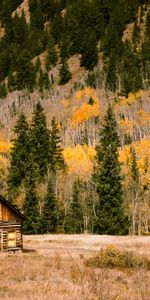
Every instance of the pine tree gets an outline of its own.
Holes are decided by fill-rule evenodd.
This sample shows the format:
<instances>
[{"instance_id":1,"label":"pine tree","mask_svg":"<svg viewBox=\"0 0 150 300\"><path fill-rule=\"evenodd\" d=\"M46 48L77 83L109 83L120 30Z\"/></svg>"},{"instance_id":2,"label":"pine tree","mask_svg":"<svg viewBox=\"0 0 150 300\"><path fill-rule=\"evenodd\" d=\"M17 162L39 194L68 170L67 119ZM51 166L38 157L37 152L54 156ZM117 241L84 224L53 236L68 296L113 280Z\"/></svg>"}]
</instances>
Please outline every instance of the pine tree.
<instances>
[{"instance_id":1,"label":"pine tree","mask_svg":"<svg viewBox=\"0 0 150 300\"><path fill-rule=\"evenodd\" d=\"M78 179L74 181L73 189L72 200L69 207L65 217L64 228L66 233L82 233L83 231L83 217L82 208L80 202L81 183L79 179Z\"/></svg>"},{"instance_id":2,"label":"pine tree","mask_svg":"<svg viewBox=\"0 0 150 300\"><path fill-rule=\"evenodd\" d=\"M57 168L58 169L64 170L65 168L65 164L63 156L63 149L61 145L61 139L59 130L58 125L56 121L55 117L53 117L51 122L50 139L50 166L52 171L56 172Z\"/></svg>"},{"instance_id":3,"label":"pine tree","mask_svg":"<svg viewBox=\"0 0 150 300\"><path fill-rule=\"evenodd\" d=\"M100 136L101 140L100 145L98 145L96 149L97 157L97 169L95 181L97 186L97 190L99 199L96 209L97 221L95 232L101 234L109 234L116 235L127 234L129 225L128 219L125 215L123 208L123 195L122 186L121 169L118 157L119 138L118 133L117 126L114 114L111 105L109 105L106 115L104 119L104 123L102 128L100 132Z\"/></svg>"},{"instance_id":4,"label":"pine tree","mask_svg":"<svg viewBox=\"0 0 150 300\"><path fill-rule=\"evenodd\" d=\"M124 45L123 61L122 68L123 84L123 92L126 96L130 92L135 92L142 87L141 68L140 60L138 55L133 53L131 46L127 41Z\"/></svg>"},{"instance_id":5,"label":"pine tree","mask_svg":"<svg viewBox=\"0 0 150 300\"><path fill-rule=\"evenodd\" d=\"M7 94L7 90L6 85L5 83L1 83L0 81L0 98L5 98Z\"/></svg>"},{"instance_id":6,"label":"pine tree","mask_svg":"<svg viewBox=\"0 0 150 300\"><path fill-rule=\"evenodd\" d=\"M39 216L38 197L36 191L36 171L34 168L34 163L32 159L32 155L30 152L30 159L26 173L25 186L26 194L24 203L23 207L23 211L26 218L26 219L23 224L23 230L25 234L37 234L38 232Z\"/></svg>"},{"instance_id":7,"label":"pine tree","mask_svg":"<svg viewBox=\"0 0 150 300\"><path fill-rule=\"evenodd\" d=\"M10 72L8 78L8 90L11 92L15 90L16 90L17 86L16 80L16 76Z\"/></svg>"},{"instance_id":8,"label":"pine tree","mask_svg":"<svg viewBox=\"0 0 150 300\"><path fill-rule=\"evenodd\" d=\"M47 129L46 118L42 107L40 103L38 102L35 108L33 115L33 117L30 130L30 145L33 156L33 160L37 173L37 177L39 181L42 180L47 173L48 165L49 161L50 141L49 134L49 130Z\"/></svg>"},{"instance_id":9,"label":"pine tree","mask_svg":"<svg viewBox=\"0 0 150 300\"><path fill-rule=\"evenodd\" d=\"M13 147L12 147L10 155L11 155L11 159L8 178L8 188L9 200L14 201L15 196L18 194L20 185L22 183L26 176L27 166L29 158L28 153L29 155L29 134L28 136L29 129L28 124L26 120L25 115L22 113L19 117L14 129L14 132L16 136L13 141Z\"/></svg>"},{"instance_id":10,"label":"pine tree","mask_svg":"<svg viewBox=\"0 0 150 300\"><path fill-rule=\"evenodd\" d=\"M59 213L58 210L58 205L54 189L52 177L50 177L48 184L47 194L44 201L44 204L40 221L40 229L41 233L55 233L57 229Z\"/></svg>"},{"instance_id":11,"label":"pine tree","mask_svg":"<svg viewBox=\"0 0 150 300\"><path fill-rule=\"evenodd\" d=\"M60 69L60 79L59 84L62 85L66 84L72 77L72 76L69 70L68 66L66 62L62 62L62 65Z\"/></svg>"},{"instance_id":12,"label":"pine tree","mask_svg":"<svg viewBox=\"0 0 150 300\"><path fill-rule=\"evenodd\" d=\"M134 148L132 147L130 148L131 162L130 166L131 180L130 192L131 198L131 204L132 226L131 225L132 234L136 234L137 233L138 223L137 225L138 219L137 211L138 207L138 204L140 196L141 191L140 188L139 171L137 163L136 153Z\"/></svg>"},{"instance_id":13,"label":"pine tree","mask_svg":"<svg viewBox=\"0 0 150 300\"><path fill-rule=\"evenodd\" d=\"M98 57L97 42L95 34L95 32L91 30L87 30L89 31L85 31L83 36L83 40L81 44L81 55L82 53L81 62L81 66L84 66L86 69L91 70L92 70L95 65L97 65L98 61Z\"/></svg>"},{"instance_id":14,"label":"pine tree","mask_svg":"<svg viewBox=\"0 0 150 300\"><path fill-rule=\"evenodd\" d=\"M45 64L47 72L48 71L53 67L56 65L57 59L57 53L56 51L54 42L52 38L51 39L49 42L49 43L48 47L49 45L48 53L46 57Z\"/></svg>"},{"instance_id":15,"label":"pine tree","mask_svg":"<svg viewBox=\"0 0 150 300\"><path fill-rule=\"evenodd\" d=\"M116 70L117 64L116 55L112 54L110 56L108 67L106 79L106 86L109 90L114 92L116 91L117 83L117 79Z\"/></svg>"},{"instance_id":16,"label":"pine tree","mask_svg":"<svg viewBox=\"0 0 150 300\"><path fill-rule=\"evenodd\" d=\"M25 88L30 89L28 90L32 91L35 83L35 71L32 63L30 60L30 55L28 51L24 49L20 54L18 57L17 66L16 72L17 71L16 75L16 79L17 89L21 90Z\"/></svg>"},{"instance_id":17,"label":"pine tree","mask_svg":"<svg viewBox=\"0 0 150 300\"><path fill-rule=\"evenodd\" d=\"M45 89L46 90L49 90L51 86L50 83L49 76L48 78L48 73L43 73L42 68L40 71L38 82L38 87L40 92L43 93Z\"/></svg>"}]
</instances>

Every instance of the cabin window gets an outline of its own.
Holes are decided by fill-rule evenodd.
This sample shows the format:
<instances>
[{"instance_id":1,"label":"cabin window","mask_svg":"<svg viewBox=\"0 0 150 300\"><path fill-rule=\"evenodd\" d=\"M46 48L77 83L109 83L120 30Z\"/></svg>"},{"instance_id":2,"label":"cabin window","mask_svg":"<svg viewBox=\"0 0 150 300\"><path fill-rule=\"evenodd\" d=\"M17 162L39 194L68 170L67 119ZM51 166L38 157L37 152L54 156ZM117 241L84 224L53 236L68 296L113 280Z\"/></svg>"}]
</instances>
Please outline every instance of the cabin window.
<instances>
[{"instance_id":1,"label":"cabin window","mask_svg":"<svg viewBox=\"0 0 150 300\"><path fill-rule=\"evenodd\" d=\"M16 232L15 231L12 231L8 232L8 240L7 238L8 244L8 248L15 247L16 247Z\"/></svg>"}]
</instances>

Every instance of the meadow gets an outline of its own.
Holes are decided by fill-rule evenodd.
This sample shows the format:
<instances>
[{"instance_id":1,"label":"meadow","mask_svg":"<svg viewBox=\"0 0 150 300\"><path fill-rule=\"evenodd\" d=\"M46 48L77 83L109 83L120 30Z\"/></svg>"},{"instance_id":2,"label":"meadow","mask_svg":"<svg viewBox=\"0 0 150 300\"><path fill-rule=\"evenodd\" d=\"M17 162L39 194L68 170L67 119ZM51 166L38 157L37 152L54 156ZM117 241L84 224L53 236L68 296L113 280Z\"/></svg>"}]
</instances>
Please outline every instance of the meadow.
<instances>
[{"instance_id":1,"label":"meadow","mask_svg":"<svg viewBox=\"0 0 150 300\"><path fill-rule=\"evenodd\" d=\"M150 238L145 236L141 237L124 236L124 237L89 235L36 235L34 236L24 236L24 253L18 253L0 254L0 300L81 300L150 300L150 265L149 261L150 257ZM142 259L143 264L138 264L131 265L131 258L136 257ZM98 253L101 253L103 265L99 266L95 263ZM119 265L120 256L128 260L130 264L126 265L123 263ZM113 264L108 264L108 259L105 254L109 251ZM146 259L148 264L143 263Z\"/></svg>"}]
</instances>

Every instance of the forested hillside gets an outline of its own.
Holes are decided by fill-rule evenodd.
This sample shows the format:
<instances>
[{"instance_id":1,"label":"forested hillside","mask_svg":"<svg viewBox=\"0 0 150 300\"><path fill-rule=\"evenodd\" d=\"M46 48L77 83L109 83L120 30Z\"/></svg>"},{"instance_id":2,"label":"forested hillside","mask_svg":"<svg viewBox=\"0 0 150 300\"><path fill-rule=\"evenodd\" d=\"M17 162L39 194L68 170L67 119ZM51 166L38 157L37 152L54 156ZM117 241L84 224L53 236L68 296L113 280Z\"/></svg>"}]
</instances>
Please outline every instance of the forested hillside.
<instances>
[{"instance_id":1,"label":"forested hillside","mask_svg":"<svg viewBox=\"0 0 150 300\"><path fill-rule=\"evenodd\" d=\"M84 231L101 233L122 234L129 232L139 234L150 234L150 200L149 196L150 182L150 41L150 0L109 0L105 1L93 0L33 0L25 1L0 0L0 137L0 182L1 192L22 209L28 218L24 230L28 233L43 232L74 232L79 233ZM116 141L112 139L113 131ZM99 226L104 222L106 226ZM117 221L118 227L114 228Z\"/></svg>"}]
</instances>

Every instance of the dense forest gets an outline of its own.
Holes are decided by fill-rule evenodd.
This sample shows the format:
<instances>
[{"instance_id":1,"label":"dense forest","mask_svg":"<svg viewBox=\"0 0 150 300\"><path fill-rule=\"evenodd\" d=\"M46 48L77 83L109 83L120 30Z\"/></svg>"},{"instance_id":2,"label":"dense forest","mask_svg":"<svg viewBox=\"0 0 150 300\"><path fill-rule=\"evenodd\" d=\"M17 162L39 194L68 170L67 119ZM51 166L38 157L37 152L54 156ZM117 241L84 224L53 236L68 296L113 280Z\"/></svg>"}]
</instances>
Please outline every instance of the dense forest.
<instances>
[{"instance_id":1,"label":"dense forest","mask_svg":"<svg viewBox=\"0 0 150 300\"><path fill-rule=\"evenodd\" d=\"M150 89L150 0L136 0L131 1L127 0L81 0L35 0L23 1L0 0L0 124L1 128L0 145L0 184L1 192L23 211L27 218L23 228L25 233L42 233L53 232L80 233L84 232L108 234L150 234L150 200L149 196L150 182L150 107L149 103Z\"/></svg>"},{"instance_id":2,"label":"dense forest","mask_svg":"<svg viewBox=\"0 0 150 300\"><path fill-rule=\"evenodd\" d=\"M100 76L103 77L104 84L106 89L126 95L130 92L134 92L141 88L145 88L149 86L150 75L149 68L150 22L149 1L134 0L132 2L128 0L124 1L120 0L116 1L112 0L102 1L95 0L91 1L72 0L68 1L62 0L58 1L52 0L43 1L29 0L30 23L26 21L25 12L20 16L11 13L17 8L21 1L11 1L0 0L0 17L1 27L4 28L5 33L0 42L0 93L1 97L5 97L7 91L20 90L26 88L32 91L35 89L50 89L52 82L48 76L48 72L57 62L58 57L57 45L60 52L60 56L62 67L60 71L60 84L65 84L71 77L67 68L67 59L74 54L81 54L80 64L90 71L98 64L99 54L102 53L102 62L103 67ZM32 59L45 51L47 51L44 71L41 69L39 61L33 65ZM129 40L123 40L124 31L129 23L133 23L132 34ZM141 38L141 28L144 22L145 27L144 37Z\"/></svg>"}]
</instances>

